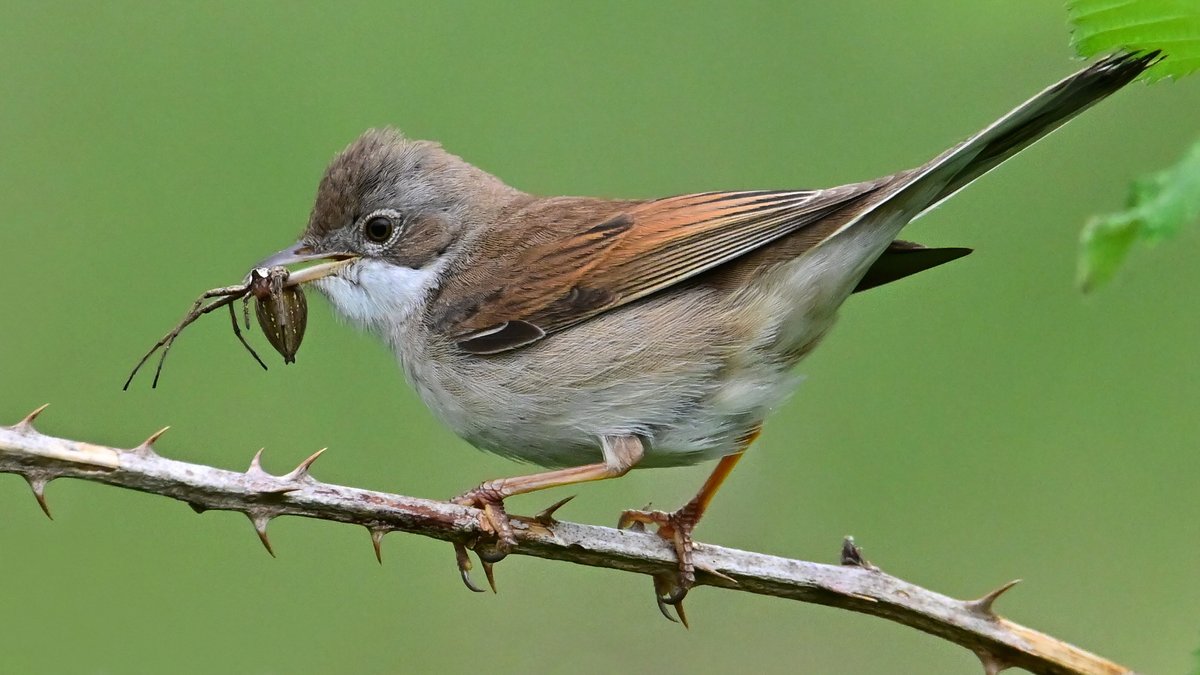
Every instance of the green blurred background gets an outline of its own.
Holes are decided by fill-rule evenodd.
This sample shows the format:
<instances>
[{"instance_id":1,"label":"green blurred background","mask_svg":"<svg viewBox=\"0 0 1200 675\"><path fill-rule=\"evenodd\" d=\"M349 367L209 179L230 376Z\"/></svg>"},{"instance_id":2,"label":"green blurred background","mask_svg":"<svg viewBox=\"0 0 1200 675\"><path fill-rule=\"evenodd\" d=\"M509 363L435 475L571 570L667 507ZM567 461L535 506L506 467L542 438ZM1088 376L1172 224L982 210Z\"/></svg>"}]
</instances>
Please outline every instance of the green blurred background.
<instances>
[{"instance_id":1,"label":"green blurred background","mask_svg":"<svg viewBox=\"0 0 1200 675\"><path fill-rule=\"evenodd\" d=\"M383 346L335 322L316 298L299 364L285 368L254 331L273 368L264 374L243 354L220 316L199 322L179 342L157 392L144 375L128 393L119 389L131 365L203 289L238 280L251 262L294 240L327 160L366 127L390 124L445 146L529 192L638 197L723 188L817 187L864 179L920 163L1074 68L1061 2L845 0L837 3L218 3L5 3L0 6L0 244L4 265L0 342L0 420L11 421L45 401L44 432L129 447L169 423L160 451L172 457L239 469L264 445L268 470L283 471L320 446L331 447L315 471L322 480L437 498L523 468L476 451L439 426L412 394ZM1077 231L1089 213L1118 207L1131 177L1171 163L1196 136L1200 81L1129 88L909 229L923 243L977 247L967 260L849 301L840 326L802 369L809 377L730 480L698 534L703 541L827 562L850 533L885 570L951 595L970 598L1017 576L1027 580L1000 604L1005 615L1150 673L1185 672L1200 641L1200 452L1197 273L1200 238L1194 232L1133 258L1116 283L1090 298L1072 289ZM19 476L0 476L0 661L7 672L333 672L699 671L964 673L979 669L971 653L907 628L843 611L707 588L690 597L691 632L659 618L645 577L515 557L498 566L498 597L463 590L448 545L409 535L388 536L380 568L363 529L288 518L271 525L278 559L267 557L241 514L193 514L180 502L79 482L54 482L48 492L56 521L45 521ZM621 481L513 500L513 510L531 512L565 493L578 492L564 518L608 525L623 507L675 505L695 491L709 467L635 472Z\"/></svg>"}]
</instances>

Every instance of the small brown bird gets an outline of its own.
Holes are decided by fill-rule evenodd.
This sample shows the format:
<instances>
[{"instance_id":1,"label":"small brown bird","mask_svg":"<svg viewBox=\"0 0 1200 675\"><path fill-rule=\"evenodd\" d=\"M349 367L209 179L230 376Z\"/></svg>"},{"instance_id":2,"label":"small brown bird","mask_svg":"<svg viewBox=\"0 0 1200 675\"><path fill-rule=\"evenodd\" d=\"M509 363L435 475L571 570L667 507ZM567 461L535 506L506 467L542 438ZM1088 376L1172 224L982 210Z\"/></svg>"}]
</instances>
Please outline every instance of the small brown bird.
<instances>
[{"instance_id":1,"label":"small brown bird","mask_svg":"<svg viewBox=\"0 0 1200 675\"><path fill-rule=\"evenodd\" d=\"M1132 81L1158 57L1156 53L1111 56L1051 86L977 134L917 168L869 181L822 190L758 190L702 193L648 200L533 196L512 187L430 142L411 140L392 130L369 130L333 160L320 184L311 217L298 243L259 263L260 267L324 261L292 273L289 284L312 282L344 317L385 340L426 405L455 432L477 447L554 470L482 483L456 500L482 509L502 548L514 540L502 503L506 497L557 486L617 477L636 467L668 467L720 460L694 499L675 512L625 511L619 525L651 524L678 552L678 575L655 582L660 609L679 604L695 580L691 533L716 492L759 431L765 418L797 385L792 368L821 341L849 294L914 274L968 254L968 248L935 249L895 240L905 225L1098 101ZM466 551L459 546L460 568L468 585Z\"/></svg>"}]
</instances>

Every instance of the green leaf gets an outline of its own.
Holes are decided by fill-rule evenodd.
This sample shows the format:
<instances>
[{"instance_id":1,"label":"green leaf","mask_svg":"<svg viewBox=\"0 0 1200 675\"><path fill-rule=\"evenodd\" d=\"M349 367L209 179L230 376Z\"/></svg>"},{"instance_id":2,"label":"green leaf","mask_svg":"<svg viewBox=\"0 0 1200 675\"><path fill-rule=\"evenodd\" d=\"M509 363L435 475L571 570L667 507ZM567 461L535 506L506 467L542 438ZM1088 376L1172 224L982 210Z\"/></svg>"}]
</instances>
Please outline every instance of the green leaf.
<instances>
[{"instance_id":1,"label":"green leaf","mask_svg":"<svg viewBox=\"0 0 1200 675\"><path fill-rule=\"evenodd\" d=\"M1078 282L1083 291L1090 291L1109 281L1136 241L1154 243L1174 234L1182 227L1200 220L1200 142L1196 142L1178 164L1161 172L1138 179L1131 186L1125 211L1091 218L1082 232L1078 269Z\"/></svg>"},{"instance_id":2,"label":"green leaf","mask_svg":"<svg viewBox=\"0 0 1200 675\"><path fill-rule=\"evenodd\" d=\"M1200 0L1067 0L1068 20L1072 27L1072 44L1080 55L1087 57L1119 50L1149 51L1159 49L1167 56L1141 76L1149 82L1166 77L1181 77L1200 69Z\"/></svg>"}]
</instances>

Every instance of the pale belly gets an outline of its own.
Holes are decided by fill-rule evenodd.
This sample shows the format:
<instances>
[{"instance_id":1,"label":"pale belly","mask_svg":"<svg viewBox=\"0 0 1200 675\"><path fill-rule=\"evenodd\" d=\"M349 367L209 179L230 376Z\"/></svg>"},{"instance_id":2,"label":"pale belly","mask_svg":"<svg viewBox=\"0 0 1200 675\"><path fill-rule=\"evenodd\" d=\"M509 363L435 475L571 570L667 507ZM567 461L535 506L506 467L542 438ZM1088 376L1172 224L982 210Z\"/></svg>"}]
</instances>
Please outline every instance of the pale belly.
<instances>
[{"instance_id":1,"label":"pale belly","mask_svg":"<svg viewBox=\"0 0 1200 675\"><path fill-rule=\"evenodd\" d=\"M440 346L442 358L418 359L415 353L400 354L407 376L429 408L456 433L475 446L513 459L553 468L602 462L601 436L636 435L644 441L646 454L638 467L687 466L742 450L740 443L796 388L800 379L790 371L800 356L813 346L833 321L832 313L798 330L793 325L785 345L778 343L782 327L756 315L772 311L771 303L713 311L722 300L711 291L695 290L688 295L675 294L617 310L557 334L529 348L488 357L456 354L452 345Z\"/></svg>"}]
</instances>

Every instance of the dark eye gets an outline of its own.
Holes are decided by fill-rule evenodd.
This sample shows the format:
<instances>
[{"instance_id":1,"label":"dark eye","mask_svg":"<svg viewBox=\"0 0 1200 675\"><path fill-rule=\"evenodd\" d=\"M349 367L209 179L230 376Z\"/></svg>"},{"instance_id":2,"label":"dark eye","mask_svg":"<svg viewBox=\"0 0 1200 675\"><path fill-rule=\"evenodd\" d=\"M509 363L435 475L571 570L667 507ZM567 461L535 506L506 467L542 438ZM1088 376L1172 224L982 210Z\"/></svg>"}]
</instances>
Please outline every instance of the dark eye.
<instances>
[{"instance_id":1,"label":"dark eye","mask_svg":"<svg viewBox=\"0 0 1200 675\"><path fill-rule=\"evenodd\" d=\"M386 216L380 215L376 215L368 219L363 226L363 231L366 238L371 241L377 243L385 243L392 237L394 226L392 219Z\"/></svg>"}]
</instances>

